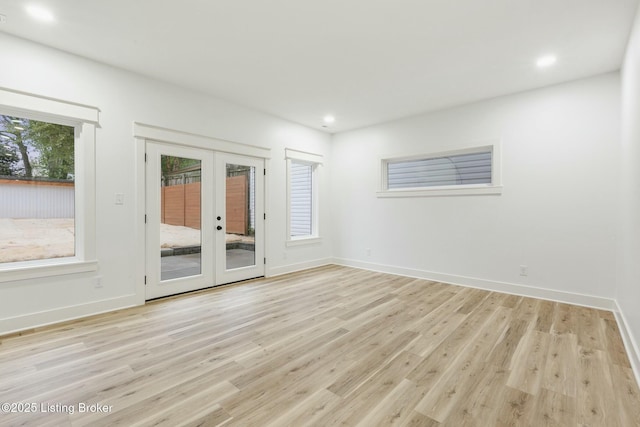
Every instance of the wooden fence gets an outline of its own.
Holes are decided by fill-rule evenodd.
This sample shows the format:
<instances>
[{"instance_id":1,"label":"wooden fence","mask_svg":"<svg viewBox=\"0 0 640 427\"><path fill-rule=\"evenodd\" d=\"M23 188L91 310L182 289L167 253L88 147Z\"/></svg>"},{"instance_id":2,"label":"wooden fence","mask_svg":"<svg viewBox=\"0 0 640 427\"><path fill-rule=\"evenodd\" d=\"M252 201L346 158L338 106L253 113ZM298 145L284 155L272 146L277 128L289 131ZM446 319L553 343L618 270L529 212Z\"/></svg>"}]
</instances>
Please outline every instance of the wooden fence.
<instances>
[{"instance_id":1,"label":"wooden fence","mask_svg":"<svg viewBox=\"0 0 640 427\"><path fill-rule=\"evenodd\" d=\"M201 186L200 182L161 187L161 222L170 225L184 226L200 230L201 224ZM226 228L227 233L245 235L249 233L249 222L248 207L249 199L247 175L240 175L226 178L226 185Z\"/></svg>"},{"instance_id":2,"label":"wooden fence","mask_svg":"<svg viewBox=\"0 0 640 427\"><path fill-rule=\"evenodd\" d=\"M226 232L228 233L244 235L248 234L248 202L248 184L246 174L226 178Z\"/></svg>"},{"instance_id":3,"label":"wooden fence","mask_svg":"<svg viewBox=\"0 0 640 427\"><path fill-rule=\"evenodd\" d=\"M201 182L194 183L161 187L161 222L166 224L173 225L184 226L196 229L200 229L201 225L201 196Z\"/></svg>"}]
</instances>

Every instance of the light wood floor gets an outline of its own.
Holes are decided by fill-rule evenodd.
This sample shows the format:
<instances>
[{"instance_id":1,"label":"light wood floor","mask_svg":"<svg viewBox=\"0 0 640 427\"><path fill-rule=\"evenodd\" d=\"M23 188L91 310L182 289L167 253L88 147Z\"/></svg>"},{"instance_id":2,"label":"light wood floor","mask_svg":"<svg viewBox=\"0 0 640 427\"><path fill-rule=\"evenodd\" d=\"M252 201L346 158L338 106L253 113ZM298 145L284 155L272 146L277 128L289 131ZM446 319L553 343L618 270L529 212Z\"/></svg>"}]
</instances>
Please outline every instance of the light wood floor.
<instances>
[{"instance_id":1,"label":"light wood floor","mask_svg":"<svg viewBox=\"0 0 640 427\"><path fill-rule=\"evenodd\" d=\"M37 411L31 414L0 414L0 425L72 426L156 425L225 426L391 426L640 426L640 396L614 318L610 312L335 266L330 266L281 277L249 282L150 303L145 306L0 339L0 401L73 405L74 414ZM112 406L108 414L79 413L79 402Z\"/></svg>"}]
</instances>

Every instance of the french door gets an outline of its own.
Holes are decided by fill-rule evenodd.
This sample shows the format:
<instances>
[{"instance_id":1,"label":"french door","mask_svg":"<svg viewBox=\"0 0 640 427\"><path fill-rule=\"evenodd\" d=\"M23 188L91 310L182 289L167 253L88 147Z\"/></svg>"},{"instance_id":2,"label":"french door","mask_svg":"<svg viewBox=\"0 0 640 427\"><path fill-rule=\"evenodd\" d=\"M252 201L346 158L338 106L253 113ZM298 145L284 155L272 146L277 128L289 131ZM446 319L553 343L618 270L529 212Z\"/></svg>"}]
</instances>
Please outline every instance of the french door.
<instances>
[{"instance_id":1,"label":"french door","mask_svg":"<svg viewBox=\"0 0 640 427\"><path fill-rule=\"evenodd\" d=\"M147 141L146 148L146 300L257 277L264 276L264 160L201 149Z\"/></svg>"},{"instance_id":2,"label":"french door","mask_svg":"<svg viewBox=\"0 0 640 427\"><path fill-rule=\"evenodd\" d=\"M216 239L216 284L223 284L263 276L265 263L264 250L264 160L242 156L223 153L215 153L216 186L216 212L215 217Z\"/></svg>"}]
</instances>

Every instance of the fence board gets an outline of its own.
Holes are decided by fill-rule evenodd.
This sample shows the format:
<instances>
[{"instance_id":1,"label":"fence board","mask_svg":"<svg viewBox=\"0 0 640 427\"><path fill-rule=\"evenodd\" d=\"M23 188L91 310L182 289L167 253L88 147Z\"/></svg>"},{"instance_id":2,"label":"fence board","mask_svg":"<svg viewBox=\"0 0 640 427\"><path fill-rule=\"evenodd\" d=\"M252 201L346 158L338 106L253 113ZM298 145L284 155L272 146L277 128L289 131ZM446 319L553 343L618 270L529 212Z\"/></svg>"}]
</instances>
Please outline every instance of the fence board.
<instances>
[{"instance_id":1,"label":"fence board","mask_svg":"<svg viewBox=\"0 0 640 427\"><path fill-rule=\"evenodd\" d=\"M185 226L196 229L201 229L201 182L185 184L185 197L184 201L185 205Z\"/></svg>"},{"instance_id":2,"label":"fence board","mask_svg":"<svg viewBox=\"0 0 640 427\"><path fill-rule=\"evenodd\" d=\"M240 176L228 177L226 180L226 225L227 233L246 235L248 230L248 210L247 175L238 175Z\"/></svg>"},{"instance_id":3,"label":"fence board","mask_svg":"<svg viewBox=\"0 0 640 427\"><path fill-rule=\"evenodd\" d=\"M165 187L165 223L170 225L185 226L185 219L184 198L185 190L184 185L177 185L173 186Z\"/></svg>"},{"instance_id":4,"label":"fence board","mask_svg":"<svg viewBox=\"0 0 640 427\"><path fill-rule=\"evenodd\" d=\"M170 225L184 226L200 230L201 224L201 182L196 183L175 185L162 187L161 192L161 222ZM226 219L227 233L246 235L248 231L249 223L248 205L249 201L248 186L246 175L228 177L226 183Z\"/></svg>"}]
</instances>

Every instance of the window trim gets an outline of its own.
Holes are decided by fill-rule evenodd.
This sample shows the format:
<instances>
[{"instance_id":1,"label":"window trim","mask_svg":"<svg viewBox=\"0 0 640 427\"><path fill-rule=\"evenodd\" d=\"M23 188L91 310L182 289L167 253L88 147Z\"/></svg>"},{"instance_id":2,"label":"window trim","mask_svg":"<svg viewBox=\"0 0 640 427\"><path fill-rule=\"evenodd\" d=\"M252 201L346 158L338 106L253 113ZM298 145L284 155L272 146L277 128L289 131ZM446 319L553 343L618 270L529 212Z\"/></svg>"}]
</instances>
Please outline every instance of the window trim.
<instances>
[{"instance_id":1,"label":"window trim","mask_svg":"<svg viewBox=\"0 0 640 427\"><path fill-rule=\"evenodd\" d=\"M75 127L74 153L76 166L75 175L75 256L70 257L23 261L0 264L0 283L39 278L97 271L98 265L96 258L96 199L95 152L96 130L99 123L99 110L94 107L12 90L0 87L0 113Z\"/></svg>"},{"instance_id":2,"label":"window trim","mask_svg":"<svg viewBox=\"0 0 640 427\"><path fill-rule=\"evenodd\" d=\"M500 195L502 191L501 154L501 144L499 140L493 140L489 141L485 141L476 145L452 150L415 155L398 157L392 157L381 159L380 180L380 189L376 194L378 198L419 197L448 196L479 195ZM491 184L471 184L391 189L388 188L388 163L395 162L417 160L457 155L485 152L489 148L492 153L492 180Z\"/></svg>"},{"instance_id":3,"label":"window trim","mask_svg":"<svg viewBox=\"0 0 640 427\"><path fill-rule=\"evenodd\" d=\"M286 219L286 238L285 243L286 247L313 244L321 242L319 222L319 188L318 184L319 176L319 168L323 162L323 156L317 154L286 148L285 153L286 166L287 170L286 177L286 208L287 212ZM291 237L291 163L293 160L311 165L312 169L312 214L311 223L312 235Z\"/></svg>"}]
</instances>

